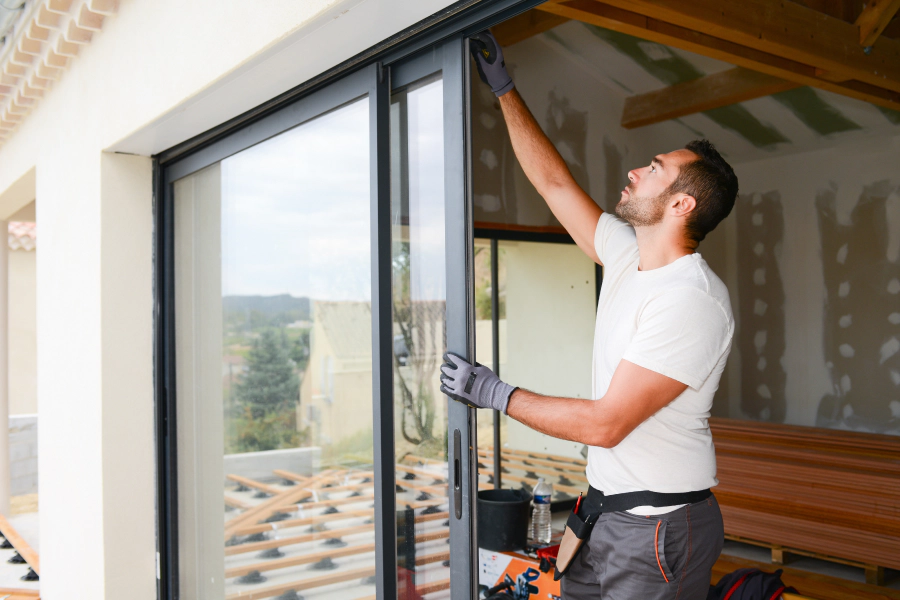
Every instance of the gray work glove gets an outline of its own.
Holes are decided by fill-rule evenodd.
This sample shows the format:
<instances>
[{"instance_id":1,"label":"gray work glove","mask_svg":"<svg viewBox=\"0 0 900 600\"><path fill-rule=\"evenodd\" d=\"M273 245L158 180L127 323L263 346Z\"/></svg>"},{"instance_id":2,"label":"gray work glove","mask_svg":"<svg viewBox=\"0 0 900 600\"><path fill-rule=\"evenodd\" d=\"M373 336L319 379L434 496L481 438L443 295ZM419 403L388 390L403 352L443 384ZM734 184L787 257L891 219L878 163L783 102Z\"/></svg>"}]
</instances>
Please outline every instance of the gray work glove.
<instances>
[{"instance_id":1,"label":"gray work glove","mask_svg":"<svg viewBox=\"0 0 900 600\"><path fill-rule=\"evenodd\" d=\"M479 364L472 365L457 355L448 352L443 355L445 361L441 368L441 392L456 400L476 408L491 408L506 413L510 396L516 388L503 382L488 368Z\"/></svg>"},{"instance_id":2,"label":"gray work glove","mask_svg":"<svg viewBox=\"0 0 900 600\"><path fill-rule=\"evenodd\" d=\"M482 81L491 87L492 91L499 97L513 89L514 84L506 69L502 49L492 34L487 30L470 37L470 50L475 60L478 72Z\"/></svg>"}]
</instances>

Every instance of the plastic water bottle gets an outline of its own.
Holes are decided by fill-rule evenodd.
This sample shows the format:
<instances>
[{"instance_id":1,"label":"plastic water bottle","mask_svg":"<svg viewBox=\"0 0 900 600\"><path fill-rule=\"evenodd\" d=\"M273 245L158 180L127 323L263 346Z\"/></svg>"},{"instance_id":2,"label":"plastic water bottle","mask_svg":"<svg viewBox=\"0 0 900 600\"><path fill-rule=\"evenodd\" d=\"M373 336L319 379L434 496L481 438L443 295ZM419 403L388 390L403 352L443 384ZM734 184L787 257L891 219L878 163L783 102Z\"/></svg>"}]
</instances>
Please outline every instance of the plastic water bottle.
<instances>
[{"instance_id":1,"label":"plastic water bottle","mask_svg":"<svg viewBox=\"0 0 900 600\"><path fill-rule=\"evenodd\" d=\"M551 507L552 485L539 478L538 482L533 491L532 538L535 543L542 544L549 544L551 539Z\"/></svg>"}]
</instances>

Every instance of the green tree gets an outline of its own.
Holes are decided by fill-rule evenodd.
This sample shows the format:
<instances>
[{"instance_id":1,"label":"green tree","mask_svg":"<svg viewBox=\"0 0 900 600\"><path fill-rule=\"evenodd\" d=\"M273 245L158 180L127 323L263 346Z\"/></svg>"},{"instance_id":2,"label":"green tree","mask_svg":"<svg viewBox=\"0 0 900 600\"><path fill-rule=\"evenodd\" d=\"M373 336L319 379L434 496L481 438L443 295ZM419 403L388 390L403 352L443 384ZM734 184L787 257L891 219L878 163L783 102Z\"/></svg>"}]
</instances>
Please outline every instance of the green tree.
<instances>
[{"instance_id":1,"label":"green tree","mask_svg":"<svg viewBox=\"0 0 900 600\"><path fill-rule=\"evenodd\" d=\"M304 435L297 431L295 415L292 411L272 411L265 413L262 417L254 418L251 414L251 410L247 407L243 413L231 421L232 429L228 446L226 451L239 453L298 447L302 443Z\"/></svg>"},{"instance_id":2,"label":"green tree","mask_svg":"<svg viewBox=\"0 0 900 600\"><path fill-rule=\"evenodd\" d=\"M302 329L291 347L290 352L291 359L296 363L297 370L301 372L305 372L309 360L310 350L310 329Z\"/></svg>"},{"instance_id":3,"label":"green tree","mask_svg":"<svg viewBox=\"0 0 900 600\"><path fill-rule=\"evenodd\" d=\"M273 412L282 413L294 410L299 399L299 381L284 332L279 336L272 329L265 329L253 342L247 358L247 371L239 383L235 386L235 401L241 409L249 409L251 416L255 419L261 419L265 414Z\"/></svg>"},{"instance_id":4,"label":"green tree","mask_svg":"<svg viewBox=\"0 0 900 600\"><path fill-rule=\"evenodd\" d=\"M395 339L394 368L395 382L401 400L400 423L400 433L406 441L417 446L434 444L437 440L433 429L438 408L430 388L442 356L429 347L429 340L444 328L445 302L413 300L411 296L410 277L410 242L395 242L393 249L393 311L394 321L399 333Z\"/></svg>"}]
</instances>

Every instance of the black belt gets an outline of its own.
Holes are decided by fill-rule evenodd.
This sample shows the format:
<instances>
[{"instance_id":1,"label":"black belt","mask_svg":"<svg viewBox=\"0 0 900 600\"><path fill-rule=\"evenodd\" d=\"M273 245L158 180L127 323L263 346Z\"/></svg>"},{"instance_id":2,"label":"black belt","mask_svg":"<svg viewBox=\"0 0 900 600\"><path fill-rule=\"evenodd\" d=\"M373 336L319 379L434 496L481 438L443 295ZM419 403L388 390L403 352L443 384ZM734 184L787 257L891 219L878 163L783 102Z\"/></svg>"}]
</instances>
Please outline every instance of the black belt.
<instances>
[{"instance_id":1,"label":"black belt","mask_svg":"<svg viewBox=\"0 0 900 600\"><path fill-rule=\"evenodd\" d=\"M582 502L579 512L588 515L598 513L615 512L629 510L639 506L645 506L664 507L685 504L692 504L707 499L712 493L710 489L679 493L662 493L645 490L611 495L606 495L600 490L590 487L586 496Z\"/></svg>"},{"instance_id":2,"label":"black belt","mask_svg":"<svg viewBox=\"0 0 900 600\"><path fill-rule=\"evenodd\" d=\"M709 498L712 493L710 489L680 493L660 493L647 490L610 495L606 495L601 491L589 486L588 494L576 506L567 518L566 529L560 546L554 579L558 581L565 573L584 542L590 535L593 527L602 513L625 511L640 506L666 507L675 505L692 504Z\"/></svg>"}]
</instances>

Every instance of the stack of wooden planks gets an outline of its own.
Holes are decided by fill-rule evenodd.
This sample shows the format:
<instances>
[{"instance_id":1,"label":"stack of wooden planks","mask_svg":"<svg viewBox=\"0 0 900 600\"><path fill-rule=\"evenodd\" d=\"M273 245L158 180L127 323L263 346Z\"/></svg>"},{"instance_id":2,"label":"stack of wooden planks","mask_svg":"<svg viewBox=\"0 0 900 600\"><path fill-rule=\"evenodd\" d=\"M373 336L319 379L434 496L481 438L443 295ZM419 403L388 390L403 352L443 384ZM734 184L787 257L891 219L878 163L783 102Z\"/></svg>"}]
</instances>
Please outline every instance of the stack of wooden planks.
<instances>
[{"instance_id":1,"label":"stack of wooden planks","mask_svg":"<svg viewBox=\"0 0 900 600\"><path fill-rule=\"evenodd\" d=\"M808 555L862 567L870 584L883 584L884 568L900 569L900 437L725 419L710 419L716 448L719 484L715 491L723 512L726 535L733 539L772 547L774 562L783 562L785 553Z\"/></svg>"}]
</instances>

